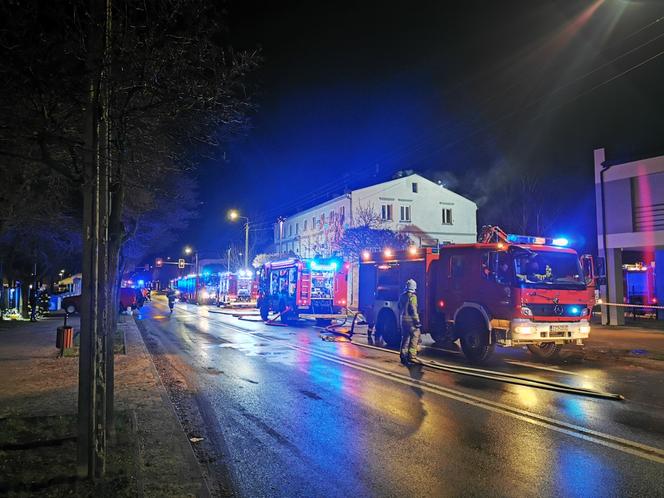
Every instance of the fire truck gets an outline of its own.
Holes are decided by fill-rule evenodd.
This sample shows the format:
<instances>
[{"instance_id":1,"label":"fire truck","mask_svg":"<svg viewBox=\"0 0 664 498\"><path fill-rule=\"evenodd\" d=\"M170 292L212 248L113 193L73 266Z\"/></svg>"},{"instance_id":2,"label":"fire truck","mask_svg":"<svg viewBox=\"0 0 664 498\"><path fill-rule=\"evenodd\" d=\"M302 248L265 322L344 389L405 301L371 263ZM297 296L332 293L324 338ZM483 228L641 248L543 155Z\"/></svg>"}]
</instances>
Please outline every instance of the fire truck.
<instances>
[{"instance_id":1,"label":"fire truck","mask_svg":"<svg viewBox=\"0 0 664 498\"><path fill-rule=\"evenodd\" d=\"M257 296L257 283L251 270L240 270L234 273L228 272L222 273L219 283L219 305L223 304L229 304L233 302L248 302L256 300Z\"/></svg>"},{"instance_id":2,"label":"fire truck","mask_svg":"<svg viewBox=\"0 0 664 498\"><path fill-rule=\"evenodd\" d=\"M413 246L404 251L385 250L380 253L364 252L361 257L359 279L359 307L369 325L392 347L400 343L398 299L408 278L416 280L422 332L430 334L436 342L447 343L458 340L465 355L470 361L482 362L488 359L497 345L507 347L526 346L535 356L551 359L558 355L563 344L580 344L590 333L589 321L594 300L594 280L593 261L590 256L579 257L573 249L566 247L568 240L526 236L508 235L497 227L484 227L478 243L441 245L433 248L417 248Z\"/></svg>"},{"instance_id":3,"label":"fire truck","mask_svg":"<svg viewBox=\"0 0 664 498\"><path fill-rule=\"evenodd\" d=\"M649 306L656 306L658 303L656 295L655 282L655 268L654 263L647 265L643 263L623 264L623 273L625 293L625 303L630 304ZM651 313L655 311L653 308L635 308L633 313Z\"/></svg>"},{"instance_id":4,"label":"fire truck","mask_svg":"<svg viewBox=\"0 0 664 498\"><path fill-rule=\"evenodd\" d=\"M179 299L184 302L189 302L201 305L207 305L214 304L218 301L219 274L213 272L205 271L201 274L192 274L175 279L175 287L179 294Z\"/></svg>"},{"instance_id":5,"label":"fire truck","mask_svg":"<svg viewBox=\"0 0 664 498\"><path fill-rule=\"evenodd\" d=\"M343 316L347 301L347 280L349 265L338 258L318 258L310 259L290 258L285 260L265 263L257 272L258 288L257 306L263 320L267 320L270 311L278 312L282 321L287 322L298 317L315 319L319 325L330 323L331 319Z\"/></svg>"}]
</instances>

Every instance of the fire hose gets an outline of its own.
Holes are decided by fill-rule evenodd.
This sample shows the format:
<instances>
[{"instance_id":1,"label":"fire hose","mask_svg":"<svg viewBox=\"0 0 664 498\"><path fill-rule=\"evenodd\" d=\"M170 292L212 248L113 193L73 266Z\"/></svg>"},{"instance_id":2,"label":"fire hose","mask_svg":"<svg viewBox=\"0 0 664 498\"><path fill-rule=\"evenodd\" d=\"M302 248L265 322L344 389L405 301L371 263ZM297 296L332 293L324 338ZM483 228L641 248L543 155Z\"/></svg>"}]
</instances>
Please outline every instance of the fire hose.
<instances>
[{"instance_id":1,"label":"fire hose","mask_svg":"<svg viewBox=\"0 0 664 498\"><path fill-rule=\"evenodd\" d=\"M524 386L596 398L620 401L624 400L624 396L620 394L601 391L587 388L570 386L566 384L551 381L537 380L504 372L499 372L473 367L468 367L438 362L434 360L426 360L418 359L417 363L428 368L451 373ZM353 313L350 331L342 332L335 329L344 325L348 319L348 315L342 323L328 326L324 331L343 337L356 346L385 352L396 355L398 351L367 344L352 342L355 326L360 313Z\"/></svg>"}]
</instances>

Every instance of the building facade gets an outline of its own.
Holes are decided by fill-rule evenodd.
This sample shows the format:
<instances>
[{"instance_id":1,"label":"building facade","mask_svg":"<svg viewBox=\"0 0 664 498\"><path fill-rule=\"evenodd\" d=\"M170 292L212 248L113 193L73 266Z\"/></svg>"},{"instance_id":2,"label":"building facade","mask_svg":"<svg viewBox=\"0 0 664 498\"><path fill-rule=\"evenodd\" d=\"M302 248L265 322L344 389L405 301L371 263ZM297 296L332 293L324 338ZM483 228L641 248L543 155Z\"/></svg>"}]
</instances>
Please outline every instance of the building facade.
<instances>
[{"instance_id":1,"label":"building facade","mask_svg":"<svg viewBox=\"0 0 664 498\"><path fill-rule=\"evenodd\" d=\"M604 323L616 325L625 324L624 308L614 304L623 304L625 299L624 254L636 254L643 264L643 268L654 268L654 285L658 304L664 303L664 229L664 156L655 157L623 163L613 163L606 160L604 149L596 149L594 153L596 211L599 255L605 257L606 283L601 289L603 301L610 306L603 306L602 315ZM663 310L658 310L658 319L664 319Z\"/></svg>"},{"instance_id":2,"label":"building facade","mask_svg":"<svg viewBox=\"0 0 664 498\"><path fill-rule=\"evenodd\" d=\"M381 227L408 234L414 244L421 247L445 243L475 242L477 237L476 204L470 200L443 187L417 174L407 176L356 190L296 214L275 224L274 241L277 252L292 252L303 257L327 256L334 252L336 243L342 235L344 229L364 224L370 218L381 221Z\"/></svg>"}]
</instances>

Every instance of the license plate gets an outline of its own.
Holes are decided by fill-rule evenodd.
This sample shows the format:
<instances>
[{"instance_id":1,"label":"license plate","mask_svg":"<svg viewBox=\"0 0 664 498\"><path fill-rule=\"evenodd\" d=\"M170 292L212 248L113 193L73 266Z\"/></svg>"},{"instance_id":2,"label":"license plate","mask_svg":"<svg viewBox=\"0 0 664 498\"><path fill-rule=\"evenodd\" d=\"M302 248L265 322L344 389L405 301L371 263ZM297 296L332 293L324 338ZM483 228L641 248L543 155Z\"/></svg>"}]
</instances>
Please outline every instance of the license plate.
<instances>
[{"instance_id":1,"label":"license plate","mask_svg":"<svg viewBox=\"0 0 664 498\"><path fill-rule=\"evenodd\" d=\"M560 337L567 333L569 329L568 325L552 325L550 328L550 336Z\"/></svg>"}]
</instances>

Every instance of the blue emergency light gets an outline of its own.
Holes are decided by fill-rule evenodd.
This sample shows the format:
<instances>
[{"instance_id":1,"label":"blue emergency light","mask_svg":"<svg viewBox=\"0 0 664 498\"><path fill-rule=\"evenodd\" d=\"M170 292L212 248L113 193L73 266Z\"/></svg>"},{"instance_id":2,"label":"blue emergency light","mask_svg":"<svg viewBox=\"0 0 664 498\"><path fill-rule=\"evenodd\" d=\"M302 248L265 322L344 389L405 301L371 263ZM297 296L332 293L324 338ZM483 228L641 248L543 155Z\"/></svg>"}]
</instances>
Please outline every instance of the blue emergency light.
<instances>
[{"instance_id":1,"label":"blue emergency light","mask_svg":"<svg viewBox=\"0 0 664 498\"><path fill-rule=\"evenodd\" d=\"M562 237L554 238L550 238L530 236L511 234L507 234L507 241L511 243L523 244L544 245L553 245L563 247L567 246L569 243L569 239Z\"/></svg>"}]
</instances>

